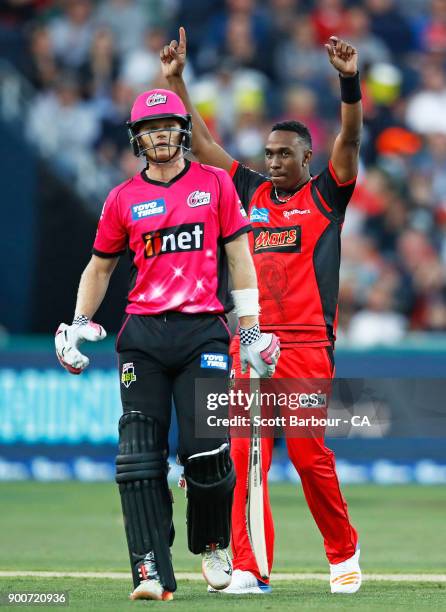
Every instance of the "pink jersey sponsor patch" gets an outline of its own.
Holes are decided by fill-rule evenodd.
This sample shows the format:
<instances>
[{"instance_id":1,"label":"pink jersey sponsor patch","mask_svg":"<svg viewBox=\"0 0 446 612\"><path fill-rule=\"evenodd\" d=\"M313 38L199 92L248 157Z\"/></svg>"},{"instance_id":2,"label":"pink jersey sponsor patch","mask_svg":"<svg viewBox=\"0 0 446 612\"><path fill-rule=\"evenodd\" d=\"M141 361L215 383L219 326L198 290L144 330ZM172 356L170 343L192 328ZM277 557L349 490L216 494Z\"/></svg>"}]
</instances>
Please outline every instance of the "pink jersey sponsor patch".
<instances>
[{"instance_id":1,"label":"pink jersey sponsor patch","mask_svg":"<svg viewBox=\"0 0 446 612\"><path fill-rule=\"evenodd\" d=\"M224 245L250 229L248 221L242 214L240 201L229 175L223 170L187 161L186 166L180 174L168 183L148 180L144 172L121 184L111 191L103 208L93 249L95 256L113 257L123 254L128 247L132 261L131 283L126 311L132 314L151 315L173 310L188 313L223 313L232 306L227 286L228 274Z\"/></svg>"}]
</instances>

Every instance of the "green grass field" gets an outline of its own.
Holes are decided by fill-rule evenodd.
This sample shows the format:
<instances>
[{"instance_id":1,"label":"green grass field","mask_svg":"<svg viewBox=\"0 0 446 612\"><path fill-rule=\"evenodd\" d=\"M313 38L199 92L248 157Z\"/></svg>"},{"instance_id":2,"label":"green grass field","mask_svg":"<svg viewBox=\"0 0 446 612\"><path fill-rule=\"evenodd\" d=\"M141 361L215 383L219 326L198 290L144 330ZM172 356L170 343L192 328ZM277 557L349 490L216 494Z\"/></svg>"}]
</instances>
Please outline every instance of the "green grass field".
<instances>
[{"instance_id":1,"label":"green grass field","mask_svg":"<svg viewBox=\"0 0 446 612\"><path fill-rule=\"evenodd\" d=\"M122 572L128 571L128 559L117 490L113 484L47 483L0 483L2 518L0 525L0 569L19 572L24 570ZM446 531L445 526L446 488L431 486L405 486L379 487L371 485L344 487L352 519L360 532L362 567L365 573L396 574L444 574L445 570ZM204 583L182 580L171 606L179 610L204 609L208 611L234 609L242 603L245 610L299 609L304 610L329 609L390 610L394 608L416 610L431 608L446 611L446 583L366 582L359 594L351 597L331 596L324 581L304 580L273 583L273 595L234 597L207 594ZM321 538L306 507L300 488L288 484L271 486L271 495L276 525L275 572L324 573L327 569ZM39 578L19 576L15 577L0 577L0 592L65 590L70 592L70 609L97 609L120 610L128 606L160 605L156 602L128 602L131 581L100 578ZM200 559L187 552L184 521L185 501L183 492L176 489L174 510L177 535L173 552L175 569L179 572L200 572Z\"/></svg>"}]
</instances>

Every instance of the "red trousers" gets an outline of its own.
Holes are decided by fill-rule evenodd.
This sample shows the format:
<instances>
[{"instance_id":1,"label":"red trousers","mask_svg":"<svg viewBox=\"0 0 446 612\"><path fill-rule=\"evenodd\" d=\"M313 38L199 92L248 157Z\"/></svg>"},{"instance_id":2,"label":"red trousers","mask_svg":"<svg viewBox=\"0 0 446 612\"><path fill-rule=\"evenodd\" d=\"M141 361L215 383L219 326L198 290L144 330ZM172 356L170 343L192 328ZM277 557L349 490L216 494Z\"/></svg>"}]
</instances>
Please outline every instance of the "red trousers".
<instances>
[{"instance_id":1,"label":"red trousers","mask_svg":"<svg viewBox=\"0 0 446 612\"><path fill-rule=\"evenodd\" d=\"M301 438L287 438L286 442L289 456L300 477L304 494L309 508L322 535L328 561L333 564L343 562L355 553L357 542L357 532L350 523L346 503L341 492L335 468L334 452L326 447L323 438L303 437ZM234 569L248 570L261 579L250 544L246 524L246 512L249 448L250 440L246 438L231 438L231 453L236 473L236 483L232 513L232 530L231 539ZM333 365L327 348L316 348L282 345L280 358L273 378L308 378L331 379L334 373ZM267 552L270 572L273 564L274 544L274 526L268 490L268 474L271 464L274 439L270 438L262 438L262 475L264 486L264 521ZM236 378L244 378L240 370L238 335L231 344L231 352Z\"/></svg>"}]
</instances>

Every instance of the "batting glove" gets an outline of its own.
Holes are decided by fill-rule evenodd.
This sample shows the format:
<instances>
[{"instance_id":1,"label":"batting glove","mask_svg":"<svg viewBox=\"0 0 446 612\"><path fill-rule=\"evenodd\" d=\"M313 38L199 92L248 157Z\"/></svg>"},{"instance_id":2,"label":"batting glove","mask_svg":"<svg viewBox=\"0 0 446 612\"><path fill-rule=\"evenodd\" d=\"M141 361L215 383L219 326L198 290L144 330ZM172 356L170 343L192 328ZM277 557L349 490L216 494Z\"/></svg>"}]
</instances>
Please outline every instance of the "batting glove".
<instances>
[{"instance_id":1,"label":"batting glove","mask_svg":"<svg viewBox=\"0 0 446 612\"><path fill-rule=\"evenodd\" d=\"M78 350L79 345L86 340L94 342L104 339L107 334L102 326L91 321L87 317L82 315L75 318L71 326L61 322L56 332L55 339L56 354L60 363L68 372L78 375L89 365L89 359Z\"/></svg>"},{"instance_id":2,"label":"batting glove","mask_svg":"<svg viewBox=\"0 0 446 612\"><path fill-rule=\"evenodd\" d=\"M253 368L261 378L268 378L273 376L280 353L280 342L277 336L271 333L262 333L258 325L248 329L240 328L240 350L241 370L243 374L247 372L249 364Z\"/></svg>"}]
</instances>

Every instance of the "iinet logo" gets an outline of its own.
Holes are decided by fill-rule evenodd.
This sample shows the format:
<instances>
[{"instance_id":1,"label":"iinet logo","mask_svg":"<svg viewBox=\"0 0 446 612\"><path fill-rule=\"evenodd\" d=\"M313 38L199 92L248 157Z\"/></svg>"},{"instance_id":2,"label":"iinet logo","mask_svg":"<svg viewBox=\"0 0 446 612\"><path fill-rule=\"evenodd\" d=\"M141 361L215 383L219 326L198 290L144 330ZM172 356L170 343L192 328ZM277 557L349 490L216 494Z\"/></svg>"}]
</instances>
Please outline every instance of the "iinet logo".
<instances>
[{"instance_id":1,"label":"iinet logo","mask_svg":"<svg viewBox=\"0 0 446 612\"><path fill-rule=\"evenodd\" d=\"M161 229L145 233L142 236L145 245L144 258L151 258L158 255L187 251L195 251L203 249L204 235L204 223L186 224Z\"/></svg>"}]
</instances>

